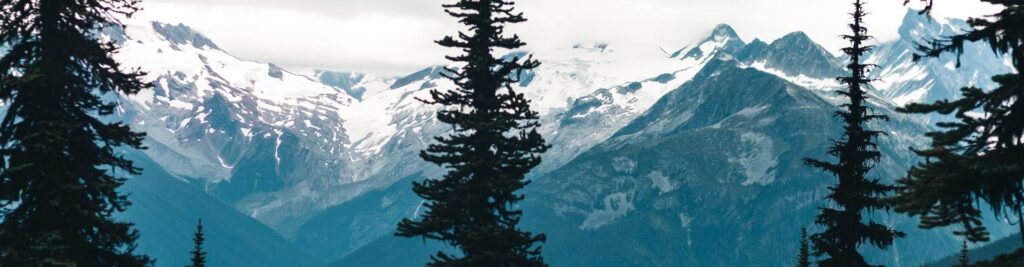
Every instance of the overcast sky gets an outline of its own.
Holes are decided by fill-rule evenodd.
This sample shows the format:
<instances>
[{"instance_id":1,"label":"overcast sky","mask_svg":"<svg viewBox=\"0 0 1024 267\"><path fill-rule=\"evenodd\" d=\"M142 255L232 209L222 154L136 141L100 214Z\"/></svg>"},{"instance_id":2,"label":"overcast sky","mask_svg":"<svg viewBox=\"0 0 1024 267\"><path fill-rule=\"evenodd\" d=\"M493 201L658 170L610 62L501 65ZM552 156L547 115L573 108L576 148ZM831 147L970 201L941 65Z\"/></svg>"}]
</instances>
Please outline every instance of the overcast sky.
<instances>
[{"instance_id":1,"label":"overcast sky","mask_svg":"<svg viewBox=\"0 0 1024 267\"><path fill-rule=\"evenodd\" d=\"M432 42L461 28L454 20L443 13L440 4L453 1L447 0L145 0L143 18L170 22L180 22L197 29L231 53L244 59L275 63L293 69L326 69L365 72L388 76L405 74L430 65L443 64L445 51ZM792 31L804 31L835 54L844 43L837 36L844 33L851 4L846 0L518 0L518 7L530 21L509 30L519 34L529 45L525 48L540 54L577 43L605 42L620 50L657 52L659 48L677 49L704 37L715 24L724 23L732 25L746 42L755 38L770 41ZM872 14L867 18L871 32L882 42L896 37L896 30L906 11L902 0L873 0L867 7ZM992 7L979 4L977 0L938 0L935 15L960 18L991 13Z\"/></svg>"}]
</instances>

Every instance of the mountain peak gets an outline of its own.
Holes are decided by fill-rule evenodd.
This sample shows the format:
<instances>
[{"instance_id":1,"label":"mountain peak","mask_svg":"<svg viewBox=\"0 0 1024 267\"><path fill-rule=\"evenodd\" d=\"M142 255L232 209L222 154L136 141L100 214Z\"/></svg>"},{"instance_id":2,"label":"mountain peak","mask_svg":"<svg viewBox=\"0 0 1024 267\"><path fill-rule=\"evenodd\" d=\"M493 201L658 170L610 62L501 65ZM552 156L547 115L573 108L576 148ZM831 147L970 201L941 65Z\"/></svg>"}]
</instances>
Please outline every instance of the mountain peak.
<instances>
[{"instance_id":1,"label":"mountain peak","mask_svg":"<svg viewBox=\"0 0 1024 267\"><path fill-rule=\"evenodd\" d=\"M748 63L754 60L759 59L763 57L772 49L769 44L757 38L755 39L738 51L735 56L738 61Z\"/></svg>"},{"instance_id":2,"label":"mountain peak","mask_svg":"<svg viewBox=\"0 0 1024 267\"><path fill-rule=\"evenodd\" d=\"M797 31L785 35L777 40L775 41L777 42L785 40L811 41L810 37L804 32L802 31Z\"/></svg>"},{"instance_id":3,"label":"mountain peak","mask_svg":"<svg viewBox=\"0 0 1024 267\"><path fill-rule=\"evenodd\" d=\"M801 31L797 31L788 34L772 42L771 46L778 48L789 47L812 48L820 48L820 46L816 43L805 33Z\"/></svg>"},{"instance_id":4,"label":"mountain peak","mask_svg":"<svg viewBox=\"0 0 1024 267\"><path fill-rule=\"evenodd\" d=\"M939 37L965 33L966 31L970 30L970 26L963 20L959 19L951 19L934 17L926 13L922 13L918 10L908 9L906 14L898 31L901 38L915 43Z\"/></svg>"},{"instance_id":5,"label":"mountain peak","mask_svg":"<svg viewBox=\"0 0 1024 267\"><path fill-rule=\"evenodd\" d=\"M837 76L842 66L840 62L836 61L834 56L821 46L812 40L806 33L798 31L786 35L774 41L769 45L760 44L756 41L750 44L739 53L738 58L745 63L750 64L763 61L765 67L777 70L789 76L795 77L801 75L814 78L824 78Z\"/></svg>"},{"instance_id":6,"label":"mountain peak","mask_svg":"<svg viewBox=\"0 0 1024 267\"><path fill-rule=\"evenodd\" d=\"M928 31L929 26L934 23L930 15L921 13L921 11L912 9L907 9L907 11L898 30L901 36L905 37L917 37L921 35L922 31Z\"/></svg>"},{"instance_id":7,"label":"mountain peak","mask_svg":"<svg viewBox=\"0 0 1024 267\"><path fill-rule=\"evenodd\" d=\"M433 66L421 70L414 73L398 79L391 85L390 89L397 89L414 83L420 81L426 81L433 79L438 79L442 77L442 72L446 70L444 66Z\"/></svg>"},{"instance_id":8,"label":"mountain peak","mask_svg":"<svg viewBox=\"0 0 1024 267\"><path fill-rule=\"evenodd\" d=\"M711 34L707 40L721 41L726 39L739 40L740 38L736 32L731 26L727 24L722 23L715 26Z\"/></svg>"},{"instance_id":9,"label":"mountain peak","mask_svg":"<svg viewBox=\"0 0 1024 267\"><path fill-rule=\"evenodd\" d=\"M906 14L904 15L903 22L904 25L909 24L916 22L929 22L933 19L928 13L922 13L922 11L908 8Z\"/></svg>"},{"instance_id":10,"label":"mountain peak","mask_svg":"<svg viewBox=\"0 0 1024 267\"><path fill-rule=\"evenodd\" d=\"M211 49L220 50L220 48L211 40L190 27L180 23L176 25L153 21L152 24L153 30L168 41L176 45L190 45L199 49Z\"/></svg>"},{"instance_id":11,"label":"mountain peak","mask_svg":"<svg viewBox=\"0 0 1024 267\"><path fill-rule=\"evenodd\" d=\"M713 28L710 35L697 45L672 53L673 57L683 54L682 59L705 59L709 56L714 56L721 52L730 55L740 50L746 45L731 26L724 24L719 24Z\"/></svg>"}]
</instances>

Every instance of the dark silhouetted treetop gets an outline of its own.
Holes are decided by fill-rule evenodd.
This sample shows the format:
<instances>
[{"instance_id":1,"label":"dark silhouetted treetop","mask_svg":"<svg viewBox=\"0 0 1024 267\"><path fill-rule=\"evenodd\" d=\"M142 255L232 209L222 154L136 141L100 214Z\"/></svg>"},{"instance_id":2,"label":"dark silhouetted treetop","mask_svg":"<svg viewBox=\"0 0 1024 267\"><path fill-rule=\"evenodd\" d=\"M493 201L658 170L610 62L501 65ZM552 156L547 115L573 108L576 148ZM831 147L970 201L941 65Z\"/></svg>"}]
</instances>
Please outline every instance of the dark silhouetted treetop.
<instances>
[{"instance_id":1,"label":"dark silhouetted treetop","mask_svg":"<svg viewBox=\"0 0 1024 267\"><path fill-rule=\"evenodd\" d=\"M969 267L970 265L969 252L968 245L968 241L965 240L962 245L961 252L958 264L958 267Z\"/></svg>"},{"instance_id":2,"label":"dark silhouetted treetop","mask_svg":"<svg viewBox=\"0 0 1024 267\"><path fill-rule=\"evenodd\" d=\"M203 231L202 220L200 219L197 224L197 228L193 238L194 244L194 249L190 252L191 256L191 263L186 267L206 267L206 257L207 253L203 249L203 244L205 240Z\"/></svg>"},{"instance_id":3,"label":"dark silhouetted treetop","mask_svg":"<svg viewBox=\"0 0 1024 267\"><path fill-rule=\"evenodd\" d=\"M404 219L399 223L397 235L438 240L459 249L460 255L439 252L432 256L430 266L544 266L540 245L545 239L544 235L527 232L518 227L522 213L516 205L525 198L519 191L529 183L524 176L541 162L540 154L550 148L538 132L538 113L530 109L529 101L513 87L522 72L537 67L540 63L530 58L503 58L495 56L496 50L513 50L526 45L517 36L505 34L505 25L527 21L522 14L514 11L512 0L461 0L443 6L446 12L466 26L467 30L437 41L438 45L458 49L462 53L445 57L463 67L456 69L447 68L444 76L452 81L457 87L449 90L431 90L431 97L423 102L443 106L436 114L439 121L452 126L452 132L435 138L435 143L420 153L422 159L448 169L443 178L414 183L413 191L425 200L425 211L420 218Z\"/></svg>"},{"instance_id":4,"label":"dark silhouetted treetop","mask_svg":"<svg viewBox=\"0 0 1024 267\"><path fill-rule=\"evenodd\" d=\"M124 211L131 203L117 190L125 182L124 174L139 174L140 170L117 152L121 148L142 148L143 134L134 132L125 124L106 119L116 110L116 102L110 101L112 94L133 94L149 85L140 81L141 71L127 71L110 56L116 51L115 43L97 38L104 27L122 27L118 19L131 15L140 8L137 0L92 0L88 1L30 0L0 0L0 44L10 49L0 60L0 97L5 103L6 112L0 122L0 156L7 160L0 162L0 241L0 266L147 266L153 262L147 257L134 254L138 234L131 224L114 220L112 214Z\"/></svg>"},{"instance_id":5,"label":"dark silhouetted treetop","mask_svg":"<svg viewBox=\"0 0 1024 267\"><path fill-rule=\"evenodd\" d=\"M799 252L796 267L810 267L811 265L810 252L809 248L807 232L806 227L801 228Z\"/></svg>"},{"instance_id":6,"label":"dark silhouetted treetop","mask_svg":"<svg viewBox=\"0 0 1024 267\"><path fill-rule=\"evenodd\" d=\"M855 9L851 14L853 21L849 25L851 34L841 36L852 45L842 49L850 60L847 66L851 76L839 77L839 81L846 85L846 90L838 90L837 93L850 100L835 113L843 122L843 133L840 139L834 142L827 153L837 158L836 163L812 159L805 159L806 164L824 170L839 179L838 183L830 188L826 200L834 204L834 208L822 208L816 223L824 227L823 232L812 235L811 239L814 245L815 255L821 258L818 262L819 266L871 266L857 250L861 245L868 244L884 249L891 246L895 238L903 236L903 234L871 219L870 214L875 211L891 209L889 205L884 199L894 188L882 183L879 179L867 177L881 157L875 141L881 132L868 129L866 124L875 120L888 121L887 116L874 114L866 103L868 96L864 87L871 81L866 75L871 65L861 63L861 58L873 47L864 43L872 38L863 24L863 19L866 14L861 1L857 0L853 3Z\"/></svg>"}]
</instances>

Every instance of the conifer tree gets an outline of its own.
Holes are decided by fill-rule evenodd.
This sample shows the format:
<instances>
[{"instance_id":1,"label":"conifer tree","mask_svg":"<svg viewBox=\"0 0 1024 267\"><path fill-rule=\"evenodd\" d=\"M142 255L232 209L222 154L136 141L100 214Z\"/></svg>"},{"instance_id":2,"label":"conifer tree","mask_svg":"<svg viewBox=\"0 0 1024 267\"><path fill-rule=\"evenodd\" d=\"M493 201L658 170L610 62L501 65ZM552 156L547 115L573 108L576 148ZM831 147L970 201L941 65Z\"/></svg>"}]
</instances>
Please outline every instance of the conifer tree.
<instances>
[{"instance_id":1,"label":"conifer tree","mask_svg":"<svg viewBox=\"0 0 1024 267\"><path fill-rule=\"evenodd\" d=\"M905 177L899 180L900 190L894 199L897 211L921 218L920 227L928 229L957 224L963 228L955 232L973 242L989 241L989 234L981 220L983 210L986 206L998 216L1013 217L1021 223L1024 219L1021 208L1024 203L1024 121L1024 104L1020 100L1024 95L1024 35L1024 1L980 0L987 3L1003 7L1002 11L987 17L968 19L969 28L965 33L930 41L918 47L921 52L916 58L939 56L946 53L956 54L958 67L964 44L974 42L987 42L995 53L1009 56L1016 72L993 76L998 88L988 91L973 87L962 88L962 98L958 100L943 100L928 104L911 104L901 109L902 112L923 114L935 113L955 116L955 120L938 124L939 130L927 134L932 140L932 147L913 151L925 160L911 169ZM1024 223L1018 224L1024 232Z\"/></svg>"},{"instance_id":2,"label":"conifer tree","mask_svg":"<svg viewBox=\"0 0 1024 267\"><path fill-rule=\"evenodd\" d=\"M34 0L0 0L0 44L9 48L7 54L0 58L0 97L5 103L6 112L0 123L0 172L0 266L145 266L151 264L149 257L134 254L138 234L131 224L114 220L110 215L124 210L131 203L116 190L124 183L123 174L138 174L140 170L114 150L120 147L141 149L143 134L133 132L125 124L103 120L115 111L116 104L103 97L118 93L133 94L148 85L139 80L141 72L124 70L110 55L117 50L113 42L97 38L102 28L121 26L118 20L139 10L138 0L92 0L88 1Z\"/></svg>"},{"instance_id":3,"label":"conifer tree","mask_svg":"<svg viewBox=\"0 0 1024 267\"><path fill-rule=\"evenodd\" d=\"M959 261L957 266L960 267L969 267L970 265L969 252L967 241L965 240L962 245L961 255L960 256Z\"/></svg>"},{"instance_id":4,"label":"conifer tree","mask_svg":"<svg viewBox=\"0 0 1024 267\"><path fill-rule=\"evenodd\" d=\"M802 228L801 229L800 244L798 258L797 262L796 267L811 267L808 239L806 227Z\"/></svg>"},{"instance_id":5,"label":"conifer tree","mask_svg":"<svg viewBox=\"0 0 1024 267\"><path fill-rule=\"evenodd\" d=\"M841 36L850 42L852 46L842 49L851 62L847 65L851 76L837 78L848 88L836 92L849 100L836 114L844 123L842 138L834 142L828 153L838 159L836 163L810 159L806 159L806 164L826 171L838 178L838 183L831 187L826 199L832 203L835 208L822 208L815 222L825 228L824 232L812 235L811 239L815 248L815 255L822 258L818 263L822 266L870 266L858 251L859 245L868 244L884 249L892 245L894 239L903 234L873 220L868 216L871 212L879 210L889 210L890 206L882 199L894 188L867 176L881 157L874 140L882 133L867 128L869 122L876 120L887 120L887 116L874 114L866 102L868 96L864 87L871 81L866 76L870 66L861 62L863 55L871 49L865 42L871 39L863 23L866 14L861 0L856 0L853 4L855 8L851 14L853 21L849 26L853 33Z\"/></svg>"},{"instance_id":6,"label":"conifer tree","mask_svg":"<svg viewBox=\"0 0 1024 267\"><path fill-rule=\"evenodd\" d=\"M205 240L203 230L202 222L201 218L198 222L196 231L193 238L194 244L194 249L190 252L191 256L191 264L186 267L206 267L206 257L207 253L203 249L203 244Z\"/></svg>"},{"instance_id":7,"label":"conifer tree","mask_svg":"<svg viewBox=\"0 0 1024 267\"><path fill-rule=\"evenodd\" d=\"M460 32L456 37L448 36L436 42L441 46L458 49L463 54L445 57L463 66L458 69L447 69L445 76L458 87L450 90L431 90L431 98L423 102L444 106L437 113L438 120L454 127L452 132L435 138L436 142L419 154L424 160L444 167L449 171L443 178L414 183L413 191L425 200L426 212L419 218L402 220L399 224L397 235L405 237L419 237L441 241L460 250L461 256L440 252L433 256L430 266L544 266L540 245L545 239L544 235L531 233L518 228L522 213L515 205L525 198L518 191L528 184L525 175L542 161L539 155L550 148L538 132L538 114L530 109L529 101L512 87L522 71L537 67L539 63L530 57L502 59L494 55L495 50L513 50L526 45L516 35L506 36L505 25L527 21L522 14L514 11L514 2L507 0L459 0L443 6L445 11L467 27L468 32Z\"/></svg>"}]
</instances>

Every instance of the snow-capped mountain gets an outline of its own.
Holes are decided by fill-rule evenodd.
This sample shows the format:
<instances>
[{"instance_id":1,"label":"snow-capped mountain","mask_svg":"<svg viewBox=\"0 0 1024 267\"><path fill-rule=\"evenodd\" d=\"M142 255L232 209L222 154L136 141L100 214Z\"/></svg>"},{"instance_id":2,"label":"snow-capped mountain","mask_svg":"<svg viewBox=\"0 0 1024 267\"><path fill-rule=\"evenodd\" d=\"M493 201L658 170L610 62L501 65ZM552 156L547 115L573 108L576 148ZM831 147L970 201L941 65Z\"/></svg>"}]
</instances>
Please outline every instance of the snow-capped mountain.
<instances>
[{"instance_id":1,"label":"snow-capped mountain","mask_svg":"<svg viewBox=\"0 0 1024 267\"><path fill-rule=\"evenodd\" d=\"M745 42L741 39L733 28L726 24L719 24L714 27L710 35L700 42L695 45L685 47L670 54L669 57L685 61L692 61L697 62L706 61L714 57L720 53L731 55L746 46Z\"/></svg>"},{"instance_id":2,"label":"snow-capped mountain","mask_svg":"<svg viewBox=\"0 0 1024 267\"><path fill-rule=\"evenodd\" d=\"M526 193L524 228L549 234L544 256L551 264L597 266L752 266L789 264L796 250L796 242L779 242L797 238L800 226L810 226L831 178L801 164L803 157L825 157L829 138L838 134L839 124L831 114L842 101L832 91L841 87L833 77L843 74L842 58L834 56L800 32L789 34L769 44L757 40L737 46L721 37L731 35L727 26L718 26L703 43L669 54L678 61L701 62L692 73L670 82L682 85L668 90L659 100L599 144L588 147L566 164L540 173ZM326 259L346 254L336 265L404 266L421 264L435 247L429 243L390 236L396 218L414 216L421 203L401 182L384 190L375 191L321 213L299 230L295 243ZM890 134L879 142L884 158L873 175L890 182L904 173L917 159L907 148L928 145L923 133L929 128L925 119L893 112L898 105L880 91L872 90L870 103L877 112L893 117L893 121L872 126ZM890 251L870 251L872 260L898 266L922 264L957 250L959 242L948 232L918 230L915 219L895 214L878 214L880 219L910 233ZM403 251L421 255L384 258L374 257L390 251ZM932 75L941 76L970 70L942 68ZM380 238L362 245L373 231L381 231ZM1008 235L1010 227L1003 225L998 235ZM894 79L885 82L902 83L909 81Z\"/></svg>"},{"instance_id":3,"label":"snow-capped mountain","mask_svg":"<svg viewBox=\"0 0 1024 267\"><path fill-rule=\"evenodd\" d=\"M895 104L902 105L915 102L931 102L944 99L958 98L961 94L960 89L968 85L986 89L994 89L995 83L990 79L994 75L1012 72L1013 68L1009 58L996 55L987 43L969 43L965 45L961 65L957 66L956 55L944 55L940 58L924 58L919 62L913 62L913 54L918 53L917 47L933 39L945 37L964 32L970 28L966 21L955 19L934 18L909 9L899 30L900 39L879 45L865 62L880 66L872 73L879 81L872 84Z\"/></svg>"},{"instance_id":4,"label":"snow-capped mountain","mask_svg":"<svg viewBox=\"0 0 1024 267\"><path fill-rule=\"evenodd\" d=\"M756 39L736 53L737 60L748 64L755 65L764 70L777 70L787 77L803 77L813 79L832 79L843 74L843 64L833 55L812 40L804 32L795 32L786 35L768 44Z\"/></svg>"},{"instance_id":5,"label":"snow-capped mountain","mask_svg":"<svg viewBox=\"0 0 1024 267\"><path fill-rule=\"evenodd\" d=\"M664 97L648 111L606 141L578 157L569 164L539 179L531 191L529 207L538 221L528 218L537 231L549 233L549 240L560 240L546 245L551 264L581 263L588 266L726 266L781 265L790 262L796 243L779 240L795 240L800 225L811 225L825 188L834 180L825 174L806 168L801 161L802 157L824 155L830 138L838 132L839 126L831 115L836 105L819 95L819 91L803 87L771 74L733 61L717 61L706 66L696 78ZM897 148L914 145L914 140L890 140L886 141L886 161L879 165L878 177L896 177L909 163L910 153ZM924 125L902 117L901 123L885 130L914 136L923 131ZM610 247L589 240L618 240L625 248L615 255ZM894 215L890 222L904 229L913 227L914 221ZM908 255L926 258L945 254L927 255L926 251L904 251ZM915 238L922 238L924 232L913 232ZM626 242L634 236L644 236L637 241ZM926 240L940 242L933 235Z\"/></svg>"},{"instance_id":6,"label":"snow-capped mountain","mask_svg":"<svg viewBox=\"0 0 1024 267\"><path fill-rule=\"evenodd\" d=\"M587 238L629 241L610 233L640 228L642 234L702 241L696 232L717 230L709 223L720 215L730 218L765 214L743 208L757 204L801 206L786 218L774 218L778 224L792 224L807 216L826 181L793 163L822 149L827 140L818 129L834 127L829 111L841 102L831 91L840 86L833 77L843 74L843 61L800 32L792 33L769 43L759 40L744 42L730 26L722 24L711 30L706 39L673 52L640 53L619 50L614 44L579 44L536 56L543 65L525 73L519 86L541 116L541 132L554 148L544 156L544 163L533 172L528 205L540 215L526 217L531 227L548 218L556 223L538 228L566 232L560 238L586 243L612 242ZM452 88L451 82L443 78L444 66L432 66L403 77L382 77L352 72L320 71L293 73L274 65L239 59L188 27L138 19L122 30L112 29L103 33L123 46L116 58L128 66L143 68L154 87L122 100L121 116L137 130L148 132L146 155L170 175L187 182L278 231L305 252L324 260L353 259L395 244L388 239L398 219L415 215L422 202L409 191L409 182L439 176L441 170L420 160L416 153L448 128L434 120L436 107L422 103L432 89ZM991 85L989 76L1008 71L1005 61L981 45L970 48L960 69L950 67L953 57L926 60L923 65L909 61L918 38L952 33L963 21L928 20L911 10L901 29L902 39L881 44L869 61L879 65L872 104L885 113L907 102L954 97L963 84ZM888 178L898 175L913 161L904 148L919 144L924 125L912 117L898 116L889 139L883 141L889 159L883 174ZM606 247L591 247L606 264L701 264L686 254L697 252L688 244L654 254L683 254L678 258L652 258L648 261L624 261ZM761 229L746 222L737 242L784 238L799 229ZM788 246L756 255L773 259L792 254ZM551 253L568 254L572 248L553 243ZM629 244L642 256L654 248L643 244ZM676 206L684 202L721 210ZM740 265L750 258L728 254ZM723 146L726 140L739 140L736 147ZM701 138L718 141L706 144L692 144ZM526 52L512 51L506 57L523 56ZM738 193L741 197L725 197L725 192ZM645 152L660 158L641 158Z\"/></svg>"},{"instance_id":7,"label":"snow-capped mountain","mask_svg":"<svg viewBox=\"0 0 1024 267\"><path fill-rule=\"evenodd\" d=\"M643 64L653 64L655 70L646 74L635 67L619 64L622 57L610 44L575 45L551 57L538 56L543 63L539 68L525 74L521 87L541 115L541 132L555 148L543 156L544 162L532 175L538 175L562 166L580 153L603 141L645 111L665 94L689 80L708 62L715 56L714 49L701 57L686 61L665 57L658 57ZM408 207L417 207L420 202L407 187L411 181L440 176L438 169L420 160L415 151L425 146L432 136L442 132L445 127L434 122L434 109L424 106L410 96L404 96L394 110L398 112L393 123L400 132L381 151L381 158L387 159L380 172L371 179L351 186L375 187L373 191L319 213L296 229L294 238L297 245L311 251L321 258L336 259L380 237L393 232L394 222L415 212ZM396 84L405 85L392 90L388 94L405 93L404 87L420 98L426 97L426 90L448 82L437 80L439 68L430 68L399 80ZM391 96L370 94L363 100L391 99ZM367 205L375 207L367 210Z\"/></svg>"},{"instance_id":8,"label":"snow-capped mountain","mask_svg":"<svg viewBox=\"0 0 1024 267\"><path fill-rule=\"evenodd\" d=\"M433 119L436 108L417 101L428 96L430 89L452 86L441 74L443 67L431 67L398 79L378 78L363 74L325 71L317 71L308 76L295 74L271 64L244 61L222 50L212 41L184 25L172 25L155 22L133 22L122 32L107 33L124 47L116 57L127 65L144 69L154 88L126 99L123 117L139 130L149 133L147 154L171 172L198 185L246 213L285 232L315 212L351 199L368 190L383 188L408 175L434 170L414 156L433 136L447 131ZM704 43L689 51L684 61L658 56L639 67L624 64L626 56L608 44L576 45L552 55L537 55L545 64L526 74L521 84L545 123L542 131L555 146L564 148L548 155L542 169L554 168L607 137L648 108L657 99L690 78L719 49L718 44L742 43L731 29L725 25ZM518 51L507 56L523 55ZM700 47L708 53L696 52Z\"/></svg>"},{"instance_id":9,"label":"snow-capped mountain","mask_svg":"<svg viewBox=\"0 0 1024 267\"><path fill-rule=\"evenodd\" d=\"M152 82L153 87L123 101L122 117L136 129L148 133L146 154L174 175L192 182L224 201L257 218L284 216L276 214L262 215L264 208L298 202L315 210L319 189L352 182L362 178L351 166L365 157L363 152L375 150L381 141L364 137L375 125L345 122L363 121L356 110L360 102L343 89L326 85L309 77L293 74L274 65L241 60L218 48L213 42L183 25L172 25L155 22L132 22L122 33L115 31L110 36L121 43L123 47L116 57L128 66L139 67L148 73L146 80Z\"/></svg>"}]
</instances>

